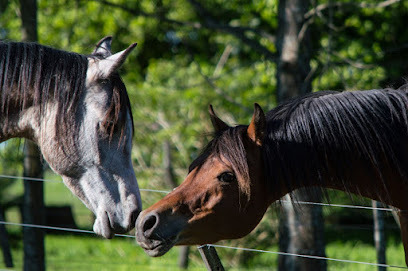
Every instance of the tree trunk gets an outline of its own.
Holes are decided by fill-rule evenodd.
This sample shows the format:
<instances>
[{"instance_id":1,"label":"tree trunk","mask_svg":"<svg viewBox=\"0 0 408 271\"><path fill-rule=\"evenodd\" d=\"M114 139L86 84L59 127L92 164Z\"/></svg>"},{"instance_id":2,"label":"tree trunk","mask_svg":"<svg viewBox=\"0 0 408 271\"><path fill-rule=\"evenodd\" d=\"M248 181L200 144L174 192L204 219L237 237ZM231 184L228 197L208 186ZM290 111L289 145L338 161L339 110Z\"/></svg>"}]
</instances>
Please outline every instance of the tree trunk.
<instances>
[{"instance_id":1,"label":"tree trunk","mask_svg":"<svg viewBox=\"0 0 408 271\"><path fill-rule=\"evenodd\" d=\"M277 98L278 102L282 102L294 97L311 92L311 82L308 76L310 72L310 35L307 29L299 40L299 33L303 25L303 20L304 14L308 9L309 5L309 1L305 0L280 0L278 14L278 26L276 44L278 53L277 68Z\"/></svg>"},{"instance_id":2,"label":"tree trunk","mask_svg":"<svg viewBox=\"0 0 408 271\"><path fill-rule=\"evenodd\" d=\"M20 0L20 9L22 24L22 40L25 41L30 41L34 42L38 41L37 26L37 0Z\"/></svg>"},{"instance_id":3,"label":"tree trunk","mask_svg":"<svg viewBox=\"0 0 408 271\"><path fill-rule=\"evenodd\" d=\"M171 151L171 146L169 141L165 141L163 144L163 166L165 171L164 176L165 174L165 181L168 186L172 189L176 187L177 185L172 164ZM189 247L187 246L181 246L179 250L179 260L178 262L179 268L184 269L188 269L189 261Z\"/></svg>"},{"instance_id":4,"label":"tree trunk","mask_svg":"<svg viewBox=\"0 0 408 271\"><path fill-rule=\"evenodd\" d=\"M377 255L377 263L380 264L386 264L386 241L384 225L384 219L383 210L373 209L374 227L374 239ZM383 206L378 202L373 200L372 203L373 208L380 208ZM386 267L382 266L378 266L378 271L386 271Z\"/></svg>"},{"instance_id":5,"label":"tree trunk","mask_svg":"<svg viewBox=\"0 0 408 271\"><path fill-rule=\"evenodd\" d=\"M6 228L4 224L0 224L0 244L2 249L3 255L3 260L6 267L14 267L10 247L8 235ZM5 215L2 206L0 206L0 219L1 221L5 221Z\"/></svg>"},{"instance_id":6,"label":"tree trunk","mask_svg":"<svg viewBox=\"0 0 408 271\"><path fill-rule=\"evenodd\" d=\"M309 76L310 70L310 35L308 29L302 29L304 21L304 14L308 11L309 1L303 0L282 0L279 2L278 19L278 29L276 45L278 53L277 68L277 99L279 103L291 98L311 92L311 84ZM280 225L280 242L279 240L280 251L297 254L303 254L321 256L325 257L325 245L323 231L323 219L321 206L309 205L294 206L287 195L288 203L283 204L282 209ZM279 256L279 270L284 271L322 271L327 269L326 261L290 256ZM298 190L293 193L294 199L302 201L313 201L312 196L302 190ZM320 201L320 192L316 191L316 194Z\"/></svg>"},{"instance_id":7,"label":"tree trunk","mask_svg":"<svg viewBox=\"0 0 408 271\"><path fill-rule=\"evenodd\" d=\"M23 227L24 257L24 270L37 271L45 270L45 261L44 242L45 230L37 228ZM27 224L44 225L44 211L43 188L43 182L24 180L23 220L23 223ZM43 173L39 150L36 144L26 139L24 163L24 176L38 178L43 178Z\"/></svg>"},{"instance_id":8,"label":"tree trunk","mask_svg":"<svg viewBox=\"0 0 408 271\"><path fill-rule=\"evenodd\" d=\"M24 252L24 270L45 270L44 237L45 233L43 229L24 227L23 230ZM44 223L44 208L43 183L24 180L23 220L23 223L41 225ZM22 41L38 41L37 26L37 0L20 0L20 8L22 24ZM24 176L38 178L43 178L43 171L41 161L41 155L39 149L33 142L26 140L24 163Z\"/></svg>"},{"instance_id":9,"label":"tree trunk","mask_svg":"<svg viewBox=\"0 0 408 271\"><path fill-rule=\"evenodd\" d=\"M163 144L163 158L164 176L165 181L168 187L172 189L178 186L175 178L173 167L172 164L171 151L171 147L170 142L166 140Z\"/></svg>"},{"instance_id":10,"label":"tree trunk","mask_svg":"<svg viewBox=\"0 0 408 271\"><path fill-rule=\"evenodd\" d=\"M289 253L305 255L312 255L325 257L324 227L321 207L310 205L297 205L292 202L288 194L285 198L286 202L283 203L280 224L280 239L279 241L280 251ZM322 271L327 269L327 264L325 260L304 258L295 256L279 256L278 261L279 270L290 271ZM320 198L313 198L306 192L300 189L295 192L296 200L305 201L320 201Z\"/></svg>"},{"instance_id":11,"label":"tree trunk","mask_svg":"<svg viewBox=\"0 0 408 271\"><path fill-rule=\"evenodd\" d=\"M179 254L178 265L180 269L188 269L189 261L189 257L190 247L188 246L181 246L179 249Z\"/></svg>"}]
</instances>

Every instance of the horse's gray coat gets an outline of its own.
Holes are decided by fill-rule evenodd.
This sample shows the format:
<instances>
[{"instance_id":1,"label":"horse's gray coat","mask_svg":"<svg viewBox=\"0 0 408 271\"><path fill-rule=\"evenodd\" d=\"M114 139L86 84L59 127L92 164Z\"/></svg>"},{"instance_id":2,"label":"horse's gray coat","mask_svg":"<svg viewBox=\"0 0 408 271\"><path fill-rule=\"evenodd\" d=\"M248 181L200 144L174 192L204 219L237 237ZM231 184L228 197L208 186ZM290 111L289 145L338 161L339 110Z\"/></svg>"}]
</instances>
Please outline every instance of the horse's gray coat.
<instances>
[{"instance_id":1,"label":"horse's gray coat","mask_svg":"<svg viewBox=\"0 0 408 271\"><path fill-rule=\"evenodd\" d=\"M75 106L75 122L78 127L74 136L61 140L61 130L56 126L58 117L57 113L58 101L55 97L42 100L40 105L34 102L31 94L24 98L24 104L17 110L11 107L16 99L2 103L10 107L3 107L0 116L0 142L13 137L24 137L37 143L45 159L53 170L62 176L64 182L71 191L97 216L93 228L96 233L106 238L112 238L115 233L123 233L133 228L137 217L142 207L139 190L131 161L131 153L133 126L130 108L115 113L116 123L106 123L107 116L114 98L113 88L125 88L118 75L117 71L124 62L129 54L137 44L132 45L124 51L112 55L110 50L111 38L107 37L100 41L92 55L87 57L87 70L83 85L84 89L79 91L80 95ZM0 99L4 95L17 95L23 91L33 92L34 84L20 87L20 83L7 83L7 61L1 61L0 66ZM23 75L23 65L18 73ZM111 131L105 126L113 125ZM4 94L5 89L10 86L8 92ZM54 63L44 63L49 66ZM28 82L34 81L29 77Z\"/></svg>"}]
</instances>

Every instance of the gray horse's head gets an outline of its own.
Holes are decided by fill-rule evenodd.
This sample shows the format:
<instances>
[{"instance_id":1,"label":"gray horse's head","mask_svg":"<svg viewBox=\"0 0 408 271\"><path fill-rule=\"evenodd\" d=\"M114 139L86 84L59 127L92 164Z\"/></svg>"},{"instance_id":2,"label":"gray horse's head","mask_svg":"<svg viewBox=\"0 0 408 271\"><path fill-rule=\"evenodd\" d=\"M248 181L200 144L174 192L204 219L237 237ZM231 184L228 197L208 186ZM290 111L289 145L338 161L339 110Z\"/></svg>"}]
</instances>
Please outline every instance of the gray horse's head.
<instances>
[{"instance_id":1,"label":"gray horse's head","mask_svg":"<svg viewBox=\"0 0 408 271\"><path fill-rule=\"evenodd\" d=\"M33 138L38 144L45 158L53 170L62 176L64 182L71 191L95 214L96 218L93 228L96 233L106 238L112 238L115 233L124 233L134 228L135 221L142 208L141 200L137 182L132 165L131 156L133 129L133 121L126 89L117 72L136 45L135 43L125 50L115 54L111 54L111 38L107 37L99 42L93 54L87 57L87 69L83 89L78 96L74 119L68 123L76 126L75 135L62 140L64 131L70 131L70 126L60 131L58 125L65 125L56 112L59 105L50 101L39 123L39 129L35 129ZM69 104L65 107L69 110L75 104Z\"/></svg>"}]
</instances>

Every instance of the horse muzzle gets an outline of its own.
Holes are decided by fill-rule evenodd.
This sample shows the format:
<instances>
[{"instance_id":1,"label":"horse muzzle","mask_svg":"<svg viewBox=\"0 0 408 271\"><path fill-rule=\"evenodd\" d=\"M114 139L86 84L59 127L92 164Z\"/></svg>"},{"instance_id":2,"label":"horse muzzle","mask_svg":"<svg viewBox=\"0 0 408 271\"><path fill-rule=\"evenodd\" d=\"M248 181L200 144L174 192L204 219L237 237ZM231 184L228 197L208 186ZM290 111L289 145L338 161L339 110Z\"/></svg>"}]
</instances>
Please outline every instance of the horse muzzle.
<instances>
[{"instance_id":1,"label":"horse muzzle","mask_svg":"<svg viewBox=\"0 0 408 271\"><path fill-rule=\"evenodd\" d=\"M183 219L176 220L171 217L153 211L149 212L145 211L141 213L136 222L136 238L137 242L145 251L149 256L156 257L162 256L178 243L179 237L186 224Z\"/></svg>"},{"instance_id":2,"label":"horse muzzle","mask_svg":"<svg viewBox=\"0 0 408 271\"><path fill-rule=\"evenodd\" d=\"M105 211L100 211L97 215L93 227L94 232L99 235L103 236L105 238L109 239L113 238L115 234L122 234L127 232L133 229L135 225L136 220L140 212L139 208L135 208L135 209L131 211L125 219L118 219L115 215L111 215L111 214Z\"/></svg>"},{"instance_id":3,"label":"horse muzzle","mask_svg":"<svg viewBox=\"0 0 408 271\"><path fill-rule=\"evenodd\" d=\"M70 178L63 176L64 183L68 186L74 194L78 196L85 205L94 213L96 217L93 228L95 233L106 238L113 238L114 234L126 233L135 227L136 220L142 208L142 204L138 187L133 173L127 178L109 175L103 171L99 171L92 168L85 173L80 178L76 179ZM96 175L100 178L95 178Z\"/></svg>"}]
</instances>

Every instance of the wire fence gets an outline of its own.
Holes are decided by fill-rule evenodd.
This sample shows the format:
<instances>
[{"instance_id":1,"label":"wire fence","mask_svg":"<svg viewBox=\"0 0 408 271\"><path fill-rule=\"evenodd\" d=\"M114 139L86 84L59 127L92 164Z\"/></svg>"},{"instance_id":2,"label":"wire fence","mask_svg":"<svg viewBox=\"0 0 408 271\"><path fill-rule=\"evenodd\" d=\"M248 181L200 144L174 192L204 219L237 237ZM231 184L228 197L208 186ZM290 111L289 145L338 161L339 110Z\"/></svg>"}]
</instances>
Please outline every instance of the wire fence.
<instances>
[{"instance_id":1,"label":"wire fence","mask_svg":"<svg viewBox=\"0 0 408 271\"><path fill-rule=\"evenodd\" d=\"M207 246L216 248L237 250L258 253L263 253L279 255L305 258L338 262L367 265L378 267L392 268L397 269L408 269L407 267L394 265L382 264L350 260L316 256L281 252L255 249L212 244L206 244L208 245L198 246L197 249ZM11 226L15 226L36 228L53 230L96 235L93 231L79 229L59 227L49 226L43 225L27 224L14 222L0 221L0 224ZM394 210L390 208L378 208L369 206L349 205L340 204L322 203L314 202L294 201L294 203L299 204L316 205L332 207L348 208L369 210L392 211ZM0 178L34 181L49 182L56 182L63 183L62 181L56 180L50 180L37 178L23 177L7 175L0 175ZM140 189L141 191L167 194L171 191L148 189ZM119 234L114 235L118 237L131 238L136 238L133 235ZM289 201L282 200L283 203L289 203Z\"/></svg>"},{"instance_id":2,"label":"wire fence","mask_svg":"<svg viewBox=\"0 0 408 271\"><path fill-rule=\"evenodd\" d=\"M384 211L393 211L393 209L389 208L374 207L370 206L351 205L337 204L327 203L315 202L297 201L293 201L281 200L282 203L291 203L309 205L315 205L333 207L347 208L356 209L377 210ZM63 183L62 181L58 180L50 180L37 178L23 177L7 175L0 175L0 178L4 178L21 180L22 179L30 181L35 181L52 182ZM172 191L161 190L149 189L145 189L141 188L140 191L151 192L167 194L171 192Z\"/></svg>"}]
</instances>

